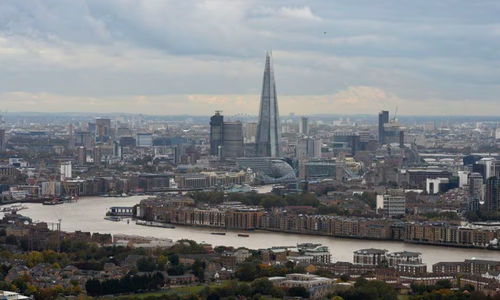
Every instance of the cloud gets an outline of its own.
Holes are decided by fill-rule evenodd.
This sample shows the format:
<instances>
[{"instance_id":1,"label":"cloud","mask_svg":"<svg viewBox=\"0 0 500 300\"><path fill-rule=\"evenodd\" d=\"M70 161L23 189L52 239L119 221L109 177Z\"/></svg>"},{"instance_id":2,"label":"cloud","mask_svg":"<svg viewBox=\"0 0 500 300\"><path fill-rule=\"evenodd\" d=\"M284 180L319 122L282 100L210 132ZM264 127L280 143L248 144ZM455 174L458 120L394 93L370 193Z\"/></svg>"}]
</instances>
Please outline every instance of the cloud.
<instances>
[{"instance_id":1,"label":"cloud","mask_svg":"<svg viewBox=\"0 0 500 300\"><path fill-rule=\"evenodd\" d=\"M157 115L209 115L216 110L222 110L226 116L243 114L257 115L258 111L260 98L260 94L184 94L140 95L122 95L102 97L94 97L72 96L58 94L42 93L11 92L0 94L0 101L3 110L16 111L63 112L138 113ZM470 99L457 101L450 105L447 101L438 99L423 100L419 99L405 99L376 87L364 86L352 86L333 94L290 95L278 94L279 111L283 116L292 113L308 115L331 113L332 114L373 114L381 110L398 108L398 114L415 115L469 115L472 111L476 115L491 115L491 111L500 111L500 102L493 103L479 99Z\"/></svg>"},{"instance_id":2,"label":"cloud","mask_svg":"<svg viewBox=\"0 0 500 300\"><path fill-rule=\"evenodd\" d=\"M277 11L277 15L284 17L299 19L306 20L312 20L316 21L321 20L321 18L317 16L312 12L310 7L309 6L305 6L303 7L282 7Z\"/></svg>"},{"instance_id":3,"label":"cloud","mask_svg":"<svg viewBox=\"0 0 500 300\"><path fill-rule=\"evenodd\" d=\"M474 2L459 0L457 5L447 6L441 1L369 1L309 1L306 6L297 1L278 1L251 0L246 1L198 0L171 1L155 0L36 0L30 1L0 0L0 94L15 98L12 93L40 96L39 100L24 95L23 101L49 101L49 95L59 100L66 96L69 103L80 101L103 110L129 109L122 103L146 110L152 105L168 106L167 112L183 108L200 114L220 104L225 109L252 113L260 91L265 50L272 49L275 62L275 71L282 112L304 109L311 111L367 111L386 104L391 107L398 101L410 108L418 100L444 111L460 104L471 112L483 112L482 103L497 104L500 91L500 26L498 22L499 4L490 1ZM10 109L25 109L23 102L8 102ZM63 110L76 107L59 102ZM306 107L300 105L309 101L315 105ZM189 95L194 95L196 101L189 101ZM179 99L191 105L180 104ZM476 102L477 106L466 104Z\"/></svg>"}]
</instances>

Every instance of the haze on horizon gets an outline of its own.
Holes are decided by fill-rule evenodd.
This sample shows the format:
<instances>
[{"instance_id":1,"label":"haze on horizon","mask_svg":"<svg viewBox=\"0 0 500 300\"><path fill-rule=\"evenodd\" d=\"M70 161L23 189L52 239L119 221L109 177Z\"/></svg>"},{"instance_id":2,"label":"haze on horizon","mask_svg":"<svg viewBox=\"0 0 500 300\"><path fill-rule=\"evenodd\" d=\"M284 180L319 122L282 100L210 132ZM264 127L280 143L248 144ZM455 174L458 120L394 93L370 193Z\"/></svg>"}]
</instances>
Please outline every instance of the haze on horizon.
<instances>
[{"instance_id":1,"label":"haze on horizon","mask_svg":"<svg viewBox=\"0 0 500 300\"><path fill-rule=\"evenodd\" d=\"M500 1L433 0L369 1L268 1L250 0L246 1L76 0L5 0L0 2L0 109L13 111L69 112L117 112L167 115L179 114L206 115L219 108L226 114L258 114L265 51L272 48L280 113L313 114L375 114L382 109L392 110L397 106L400 115L497 115L500 110Z\"/></svg>"}]
</instances>

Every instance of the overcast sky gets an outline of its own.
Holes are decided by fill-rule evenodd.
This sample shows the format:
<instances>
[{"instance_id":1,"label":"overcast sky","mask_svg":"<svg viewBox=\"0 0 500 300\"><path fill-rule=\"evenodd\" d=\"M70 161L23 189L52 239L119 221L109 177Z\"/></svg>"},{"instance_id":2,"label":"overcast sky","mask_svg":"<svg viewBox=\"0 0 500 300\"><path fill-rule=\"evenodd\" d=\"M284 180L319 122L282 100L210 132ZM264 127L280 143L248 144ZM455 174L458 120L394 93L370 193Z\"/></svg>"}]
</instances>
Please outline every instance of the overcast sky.
<instances>
[{"instance_id":1,"label":"overcast sky","mask_svg":"<svg viewBox=\"0 0 500 300\"><path fill-rule=\"evenodd\" d=\"M394 110L397 105L399 114L468 115L500 115L500 1L440 0L329 0L315 1L271 0L222 1L158 0L0 0L0 109L12 111L41 111L132 112L151 114L209 114L218 108L226 114L257 113L266 50L272 48L280 113L312 114L319 113L349 114L358 113L374 114L383 109Z\"/></svg>"}]
</instances>

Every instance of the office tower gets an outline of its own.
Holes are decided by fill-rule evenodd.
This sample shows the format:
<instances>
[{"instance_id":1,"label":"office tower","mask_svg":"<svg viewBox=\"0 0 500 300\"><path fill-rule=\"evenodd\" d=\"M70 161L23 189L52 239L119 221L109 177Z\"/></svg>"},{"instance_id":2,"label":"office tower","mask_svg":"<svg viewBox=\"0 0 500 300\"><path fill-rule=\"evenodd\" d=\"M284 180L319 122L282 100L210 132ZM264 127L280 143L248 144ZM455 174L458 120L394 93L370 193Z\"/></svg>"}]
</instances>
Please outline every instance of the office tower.
<instances>
[{"instance_id":1,"label":"office tower","mask_svg":"<svg viewBox=\"0 0 500 300\"><path fill-rule=\"evenodd\" d=\"M486 182L485 205L485 209L488 211L499 211L500 209L500 178L495 176L494 176L487 179Z\"/></svg>"},{"instance_id":2,"label":"office tower","mask_svg":"<svg viewBox=\"0 0 500 300\"><path fill-rule=\"evenodd\" d=\"M405 215L405 205L406 201L405 196L386 194L382 195L377 195L376 201L376 205L377 213L381 213L387 217L393 217Z\"/></svg>"},{"instance_id":3,"label":"office tower","mask_svg":"<svg viewBox=\"0 0 500 300\"><path fill-rule=\"evenodd\" d=\"M473 172L469 174L468 179L469 193L468 210L476 211L479 210L481 199L482 201L483 190L483 177L480 173L474 172Z\"/></svg>"},{"instance_id":4,"label":"office tower","mask_svg":"<svg viewBox=\"0 0 500 300\"><path fill-rule=\"evenodd\" d=\"M242 123L238 121L234 122L223 122L223 131L222 154L222 158L232 158L243 157L244 150L243 143L243 136Z\"/></svg>"},{"instance_id":5,"label":"office tower","mask_svg":"<svg viewBox=\"0 0 500 300\"><path fill-rule=\"evenodd\" d=\"M86 152L86 148L83 146L78 146L76 150L77 150L77 157L78 165L82 166L86 164L87 156Z\"/></svg>"},{"instance_id":6,"label":"office tower","mask_svg":"<svg viewBox=\"0 0 500 300\"><path fill-rule=\"evenodd\" d=\"M271 53L267 51L264 73L259 115L259 119L257 131L256 146L256 155L262 157L278 157L280 154L279 148L280 140L280 126L279 115L276 91L273 67L271 57Z\"/></svg>"},{"instance_id":7,"label":"office tower","mask_svg":"<svg viewBox=\"0 0 500 300\"><path fill-rule=\"evenodd\" d=\"M120 138L126 136L132 136L132 131L127 127L118 127L116 131L116 138Z\"/></svg>"},{"instance_id":8,"label":"office tower","mask_svg":"<svg viewBox=\"0 0 500 300\"><path fill-rule=\"evenodd\" d=\"M379 143L381 144L385 144L385 135L384 124L389 123L389 112L387 111L382 111L379 113L378 122L378 127Z\"/></svg>"},{"instance_id":9,"label":"office tower","mask_svg":"<svg viewBox=\"0 0 500 300\"><path fill-rule=\"evenodd\" d=\"M335 148L341 150L341 149L345 149L345 150L349 149L351 150L351 154L353 157L356 153L356 152L360 150L360 135L354 133L348 132L336 132L333 137L334 145Z\"/></svg>"},{"instance_id":10,"label":"office tower","mask_svg":"<svg viewBox=\"0 0 500 300\"><path fill-rule=\"evenodd\" d=\"M231 122L224 122L224 118L220 113L220 111L216 111L215 115L210 118L210 154L214 156L218 156L221 158L229 158L244 157L243 128L241 121Z\"/></svg>"},{"instance_id":11,"label":"office tower","mask_svg":"<svg viewBox=\"0 0 500 300\"><path fill-rule=\"evenodd\" d=\"M74 135L74 145L75 147L79 147L82 146L87 148L91 148L92 146L91 134L87 131L76 131Z\"/></svg>"},{"instance_id":12,"label":"office tower","mask_svg":"<svg viewBox=\"0 0 500 300\"><path fill-rule=\"evenodd\" d=\"M244 142L247 143L255 143L256 136L257 132L257 123L255 122L248 122L250 123L246 123L244 127Z\"/></svg>"},{"instance_id":13,"label":"office tower","mask_svg":"<svg viewBox=\"0 0 500 300\"><path fill-rule=\"evenodd\" d=\"M459 179L459 186L460 188L464 187L468 185L468 179L470 172L468 171L457 171L457 176Z\"/></svg>"},{"instance_id":14,"label":"office tower","mask_svg":"<svg viewBox=\"0 0 500 300\"><path fill-rule=\"evenodd\" d=\"M500 141L500 122L497 126L496 130L495 131L495 140Z\"/></svg>"},{"instance_id":15,"label":"office tower","mask_svg":"<svg viewBox=\"0 0 500 300\"><path fill-rule=\"evenodd\" d=\"M89 122L88 125L88 132L89 132L91 136L95 137L96 133L96 123Z\"/></svg>"},{"instance_id":16,"label":"office tower","mask_svg":"<svg viewBox=\"0 0 500 300\"><path fill-rule=\"evenodd\" d=\"M481 164L477 162L472 165L472 171L481 175L483 179L483 183L485 182L486 178L486 166L485 164Z\"/></svg>"},{"instance_id":17,"label":"office tower","mask_svg":"<svg viewBox=\"0 0 500 300\"><path fill-rule=\"evenodd\" d=\"M65 162L61 163L60 170L60 180L63 181L67 179L71 179L72 177L72 166L71 161L67 161L69 162Z\"/></svg>"},{"instance_id":18,"label":"office tower","mask_svg":"<svg viewBox=\"0 0 500 300\"><path fill-rule=\"evenodd\" d=\"M137 133L136 138L136 146L139 147L152 147L153 143L152 133Z\"/></svg>"},{"instance_id":19,"label":"office tower","mask_svg":"<svg viewBox=\"0 0 500 300\"><path fill-rule=\"evenodd\" d=\"M220 111L216 111L214 117L213 115L210 119L210 155L215 156L219 156L220 154L220 147L222 146L223 138L223 124L224 122L223 117L220 113Z\"/></svg>"},{"instance_id":20,"label":"office tower","mask_svg":"<svg viewBox=\"0 0 500 300\"><path fill-rule=\"evenodd\" d=\"M0 151L5 151L6 147L6 140L5 133L5 129L0 129Z\"/></svg>"},{"instance_id":21,"label":"office tower","mask_svg":"<svg viewBox=\"0 0 500 300\"><path fill-rule=\"evenodd\" d=\"M95 165L100 165L102 161L102 147L100 145L96 145L95 147L94 145L93 156L93 160Z\"/></svg>"},{"instance_id":22,"label":"office tower","mask_svg":"<svg viewBox=\"0 0 500 300\"><path fill-rule=\"evenodd\" d=\"M490 157L486 157L481 159L476 163L483 166L484 166L484 180L486 180L491 177L495 175L495 162L494 158Z\"/></svg>"},{"instance_id":23,"label":"office tower","mask_svg":"<svg viewBox=\"0 0 500 300\"><path fill-rule=\"evenodd\" d=\"M120 141L113 141L113 156L117 158L122 158L122 147L119 142Z\"/></svg>"},{"instance_id":24,"label":"office tower","mask_svg":"<svg viewBox=\"0 0 500 300\"><path fill-rule=\"evenodd\" d=\"M306 135L308 135L309 134L308 119L307 117L302 117L300 118L299 127L299 133Z\"/></svg>"},{"instance_id":25,"label":"office tower","mask_svg":"<svg viewBox=\"0 0 500 300\"><path fill-rule=\"evenodd\" d=\"M500 160L497 160L493 162L492 170L493 174L492 176L496 176L496 177L500 178Z\"/></svg>"},{"instance_id":26,"label":"office tower","mask_svg":"<svg viewBox=\"0 0 500 300\"><path fill-rule=\"evenodd\" d=\"M315 158L321 158L321 154L322 140L320 139L315 139L307 137L308 138L299 139L297 143L296 152L296 158L298 159Z\"/></svg>"},{"instance_id":27,"label":"office tower","mask_svg":"<svg viewBox=\"0 0 500 300\"><path fill-rule=\"evenodd\" d=\"M96 121L96 140L102 142L104 142L108 140L110 136L111 123L110 119L104 118L97 118Z\"/></svg>"}]
</instances>

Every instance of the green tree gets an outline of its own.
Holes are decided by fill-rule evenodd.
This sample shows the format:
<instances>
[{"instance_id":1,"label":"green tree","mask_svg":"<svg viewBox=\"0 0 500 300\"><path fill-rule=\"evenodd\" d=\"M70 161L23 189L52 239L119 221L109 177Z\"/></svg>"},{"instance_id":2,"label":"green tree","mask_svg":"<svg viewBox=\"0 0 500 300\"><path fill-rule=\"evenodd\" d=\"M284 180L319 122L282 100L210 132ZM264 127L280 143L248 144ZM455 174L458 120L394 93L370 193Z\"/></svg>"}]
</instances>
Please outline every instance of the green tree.
<instances>
[{"instance_id":1,"label":"green tree","mask_svg":"<svg viewBox=\"0 0 500 300\"><path fill-rule=\"evenodd\" d=\"M199 278L199 281L202 282L204 281L204 273L206 265L205 262L197 259L193 264L191 267L194 275Z\"/></svg>"},{"instance_id":2,"label":"green tree","mask_svg":"<svg viewBox=\"0 0 500 300\"><path fill-rule=\"evenodd\" d=\"M90 279L86 281L85 288L88 295L93 296L97 296L101 295L102 291L101 283L99 280L95 279Z\"/></svg>"},{"instance_id":3,"label":"green tree","mask_svg":"<svg viewBox=\"0 0 500 300\"><path fill-rule=\"evenodd\" d=\"M251 283L251 287L252 289L254 294L263 294L268 295L272 293L273 289L273 284L266 278L260 278L255 280Z\"/></svg>"},{"instance_id":4,"label":"green tree","mask_svg":"<svg viewBox=\"0 0 500 300\"><path fill-rule=\"evenodd\" d=\"M309 291L307 290L303 287L291 287L287 292L288 295L292 297L296 297L309 298Z\"/></svg>"},{"instance_id":5,"label":"green tree","mask_svg":"<svg viewBox=\"0 0 500 300\"><path fill-rule=\"evenodd\" d=\"M155 262L152 257L143 257L143 258L138 259L136 264L139 271L144 272L151 272L157 269L157 266Z\"/></svg>"},{"instance_id":6,"label":"green tree","mask_svg":"<svg viewBox=\"0 0 500 300\"><path fill-rule=\"evenodd\" d=\"M176 254L172 254L168 256L169 260L172 265L178 265L179 263L179 256Z\"/></svg>"},{"instance_id":7,"label":"green tree","mask_svg":"<svg viewBox=\"0 0 500 300\"><path fill-rule=\"evenodd\" d=\"M236 278L237 278L242 281L250 281L254 280L257 276L258 272L258 267L256 262L245 262L241 264L240 265L235 274Z\"/></svg>"}]
</instances>

